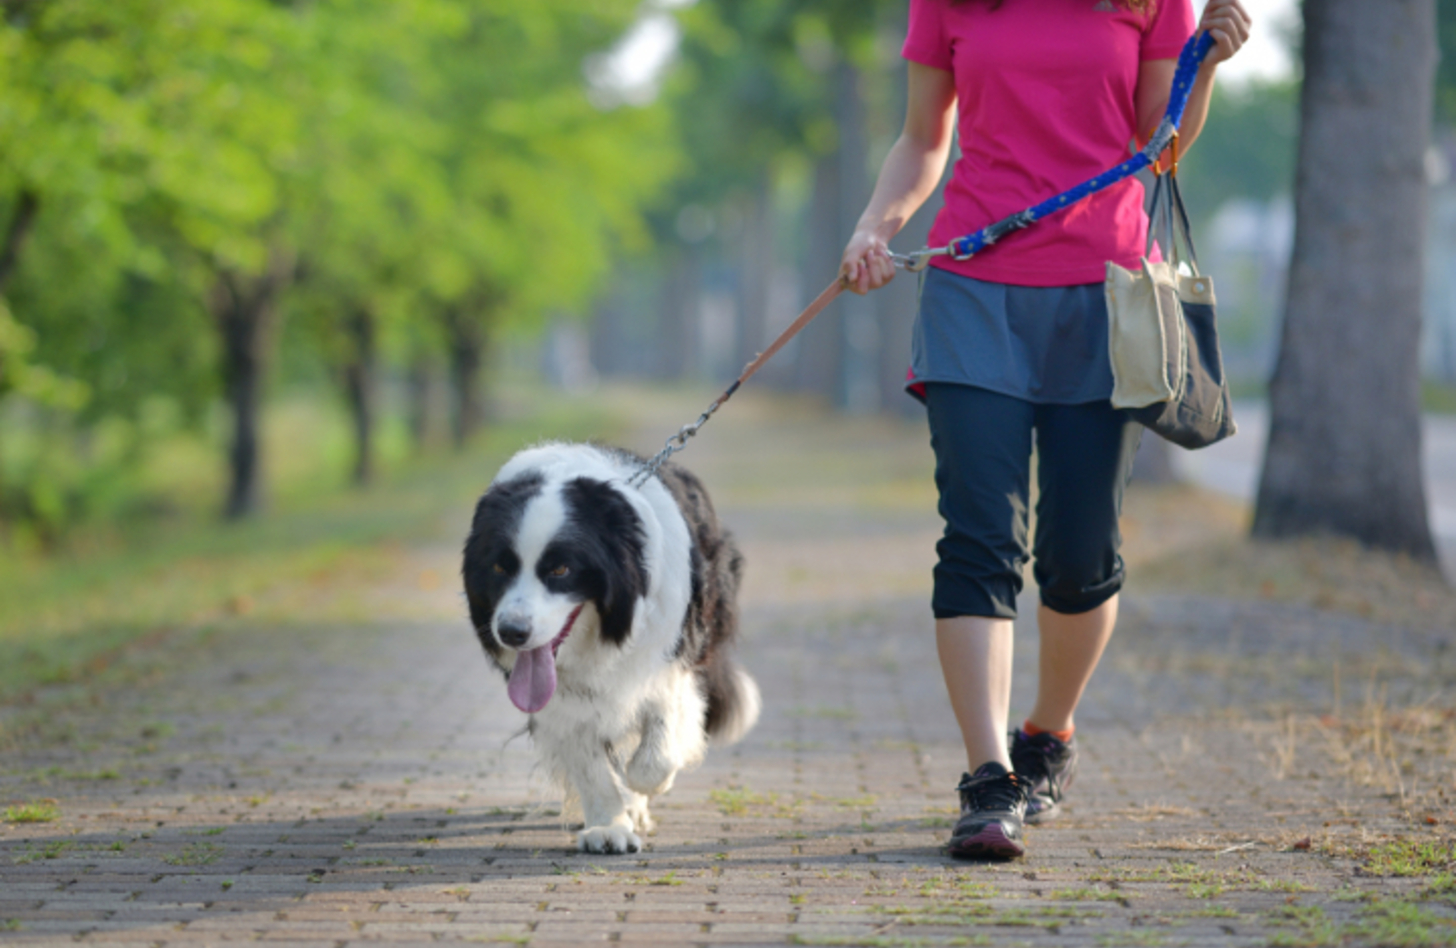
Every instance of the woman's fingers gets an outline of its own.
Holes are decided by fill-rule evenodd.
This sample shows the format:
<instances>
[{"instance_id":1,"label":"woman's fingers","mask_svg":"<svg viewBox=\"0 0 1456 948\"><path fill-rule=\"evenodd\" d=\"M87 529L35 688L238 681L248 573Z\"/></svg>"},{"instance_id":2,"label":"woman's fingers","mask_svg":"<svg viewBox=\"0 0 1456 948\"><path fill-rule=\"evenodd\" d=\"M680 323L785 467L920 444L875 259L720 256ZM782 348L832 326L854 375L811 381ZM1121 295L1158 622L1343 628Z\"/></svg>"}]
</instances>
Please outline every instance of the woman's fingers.
<instances>
[{"instance_id":1,"label":"woman's fingers","mask_svg":"<svg viewBox=\"0 0 1456 948\"><path fill-rule=\"evenodd\" d=\"M1206 6L1200 27L1215 38L1217 52L1212 58L1216 61L1224 61L1236 54L1248 38L1252 25L1252 19L1239 0L1213 0Z\"/></svg>"},{"instance_id":2,"label":"woman's fingers","mask_svg":"<svg viewBox=\"0 0 1456 948\"><path fill-rule=\"evenodd\" d=\"M849 290L862 294L882 287L894 278L894 264L887 249L881 244L862 245L858 240L852 240L841 263L840 274L842 281Z\"/></svg>"}]
</instances>

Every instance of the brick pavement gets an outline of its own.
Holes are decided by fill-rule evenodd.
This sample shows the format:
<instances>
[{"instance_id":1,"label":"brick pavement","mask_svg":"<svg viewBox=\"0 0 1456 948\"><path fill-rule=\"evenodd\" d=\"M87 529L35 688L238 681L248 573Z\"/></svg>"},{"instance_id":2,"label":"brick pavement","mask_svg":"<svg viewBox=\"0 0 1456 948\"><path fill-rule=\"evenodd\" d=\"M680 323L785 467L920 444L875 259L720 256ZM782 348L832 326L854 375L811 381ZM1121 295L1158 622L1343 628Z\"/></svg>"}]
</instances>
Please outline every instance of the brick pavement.
<instances>
[{"instance_id":1,"label":"brick pavement","mask_svg":"<svg viewBox=\"0 0 1456 948\"><path fill-rule=\"evenodd\" d=\"M452 590L422 591L414 576L453 574L453 542L409 555L396 594L420 602L421 616L331 628L230 626L146 684L55 709L48 734L6 757L0 800L55 799L59 820L0 828L0 942L201 945L243 940L320 945L469 941L526 944L1127 945L1420 944L1456 942L1449 903L1413 900L1430 879L1373 877L1362 870L1362 846L1395 833L1448 842L1444 788L1354 779L1299 729L1336 710L1335 656L1351 676L1338 701L1376 707L1358 683L1368 677L1392 696L1439 697L1452 675L1443 637L1266 604L1131 594L1121 630L1079 717L1084 766L1064 820L1030 831L1030 856L1012 864L953 864L936 852L954 813L952 787L963 765L929 634L924 583L936 523L924 507L926 462L917 432L883 422L840 422L832 431L798 416L766 422L763 407L751 401L688 456L715 491L750 556L744 660L764 689L764 718L741 746L715 752L654 808L660 827L642 854L615 857L577 855L497 676L487 673ZM1030 702L1035 630L1018 629L1016 707Z\"/></svg>"}]
</instances>

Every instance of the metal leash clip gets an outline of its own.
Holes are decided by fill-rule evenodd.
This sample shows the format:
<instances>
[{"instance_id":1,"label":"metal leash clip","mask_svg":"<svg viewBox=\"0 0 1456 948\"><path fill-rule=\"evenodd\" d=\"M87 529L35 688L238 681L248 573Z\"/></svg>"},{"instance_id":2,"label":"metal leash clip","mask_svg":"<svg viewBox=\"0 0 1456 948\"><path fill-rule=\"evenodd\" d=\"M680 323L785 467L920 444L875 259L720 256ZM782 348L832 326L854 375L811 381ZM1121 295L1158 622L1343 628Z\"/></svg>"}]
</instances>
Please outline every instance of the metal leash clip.
<instances>
[{"instance_id":1,"label":"metal leash clip","mask_svg":"<svg viewBox=\"0 0 1456 948\"><path fill-rule=\"evenodd\" d=\"M662 449L634 473L626 482L632 487L642 487L672 455L684 449L689 439L695 436L721 402L716 402L707 411L703 412L696 421L682 426L678 432L667 438Z\"/></svg>"},{"instance_id":2,"label":"metal leash clip","mask_svg":"<svg viewBox=\"0 0 1456 948\"><path fill-rule=\"evenodd\" d=\"M925 247L907 254L890 252L890 257L896 266L908 272L919 272L927 268L931 259L936 256L953 254L951 247L931 248Z\"/></svg>"}]
</instances>

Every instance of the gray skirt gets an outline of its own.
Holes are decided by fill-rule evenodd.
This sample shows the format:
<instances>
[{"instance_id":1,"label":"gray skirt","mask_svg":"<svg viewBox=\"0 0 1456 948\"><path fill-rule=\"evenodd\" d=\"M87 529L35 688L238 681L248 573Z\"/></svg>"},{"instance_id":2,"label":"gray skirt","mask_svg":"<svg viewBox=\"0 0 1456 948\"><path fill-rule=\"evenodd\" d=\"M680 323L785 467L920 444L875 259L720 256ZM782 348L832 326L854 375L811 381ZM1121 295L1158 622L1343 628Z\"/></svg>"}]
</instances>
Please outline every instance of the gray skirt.
<instances>
[{"instance_id":1,"label":"gray skirt","mask_svg":"<svg viewBox=\"0 0 1456 948\"><path fill-rule=\"evenodd\" d=\"M937 382L974 386L1037 404L1078 404L1110 399L1113 383L1108 350L1108 317L1102 283L1057 287L1032 287L986 282L931 266L924 273L912 342L912 363L906 389L923 399L922 383Z\"/></svg>"}]
</instances>

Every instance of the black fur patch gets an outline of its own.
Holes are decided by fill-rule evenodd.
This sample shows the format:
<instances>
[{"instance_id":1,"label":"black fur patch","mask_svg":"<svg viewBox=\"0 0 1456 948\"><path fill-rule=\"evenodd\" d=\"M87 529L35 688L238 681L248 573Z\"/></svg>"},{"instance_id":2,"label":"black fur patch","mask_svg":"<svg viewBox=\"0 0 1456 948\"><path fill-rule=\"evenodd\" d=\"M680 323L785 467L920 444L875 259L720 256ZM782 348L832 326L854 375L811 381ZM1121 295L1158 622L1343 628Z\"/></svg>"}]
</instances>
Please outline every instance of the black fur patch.
<instances>
[{"instance_id":1,"label":"black fur patch","mask_svg":"<svg viewBox=\"0 0 1456 948\"><path fill-rule=\"evenodd\" d=\"M671 463L660 468L658 475L673 495L687 524L693 545L692 564L692 594L676 651L693 665L707 696L706 730L713 735L738 712L739 692L729 651L738 629L737 601L744 561L730 533L721 524L701 482L692 473Z\"/></svg>"},{"instance_id":2,"label":"black fur patch","mask_svg":"<svg viewBox=\"0 0 1456 948\"><path fill-rule=\"evenodd\" d=\"M491 632L492 617L501 597L522 566L513 546L526 506L540 494L544 482L540 473L529 473L491 487L478 502L464 549L462 572L471 618L482 646L495 659L501 658L502 648Z\"/></svg>"},{"instance_id":3,"label":"black fur patch","mask_svg":"<svg viewBox=\"0 0 1456 948\"><path fill-rule=\"evenodd\" d=\"M649 578L645 560L645 532L640 517L618 488L606 482L586 477L579 477L563 485L562 491L569 515L560 535L549 544L537 569L545 571L560 563L569 566L567 577L554 581L542 572L542 579L549 587L595 603L600 617L602 639L621 645L631 632L637 600L646 594Z\"/></svg>"}]
</instances>

